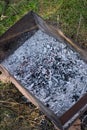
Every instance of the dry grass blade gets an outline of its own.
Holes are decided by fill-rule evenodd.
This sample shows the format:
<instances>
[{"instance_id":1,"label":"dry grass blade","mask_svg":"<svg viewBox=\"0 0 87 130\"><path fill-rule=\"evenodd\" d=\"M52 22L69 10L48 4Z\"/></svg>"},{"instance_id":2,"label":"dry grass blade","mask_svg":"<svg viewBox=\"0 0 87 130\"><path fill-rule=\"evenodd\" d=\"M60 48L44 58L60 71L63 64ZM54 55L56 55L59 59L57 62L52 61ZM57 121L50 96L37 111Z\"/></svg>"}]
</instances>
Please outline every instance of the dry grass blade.
<instances>
[{"instance_id":1,"label":"dry grass blade","mask_svg":"<svg viewBox=\"0 0 87 130\"><path fill-rule=\"evenodd\" d=\"M76 36L76 42L78 39L79 33L81 25L82 17L83 19L82 14L80 14L79 23L78 24Z\"/></svg>"}]
</instances>

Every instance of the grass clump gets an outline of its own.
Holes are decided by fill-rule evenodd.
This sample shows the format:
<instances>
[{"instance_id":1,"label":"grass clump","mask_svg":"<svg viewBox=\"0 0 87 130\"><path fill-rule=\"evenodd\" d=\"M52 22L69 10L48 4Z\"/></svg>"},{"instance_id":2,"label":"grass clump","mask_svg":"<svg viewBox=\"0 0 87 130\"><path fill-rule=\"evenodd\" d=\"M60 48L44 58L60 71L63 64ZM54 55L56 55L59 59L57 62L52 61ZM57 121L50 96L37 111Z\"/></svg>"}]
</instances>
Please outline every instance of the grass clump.
<instances>
[{"instance_id":1,"label":"grass clump","mask_svg":"<svg viewBox=\"0 0 87 130\"><path fill-rule=\"evenodd\" d=\"M20 94L18 90L17 90L13 84L4 84L0 82L0 130L13 130L17 129L18 130L43 130L43 126L44 128L44 130L50 130L52 127L52 130L55 130L54 126L52 125L48 119L46 119L46 118L34 105L29 102L26 102L26 100L21 93Z\"/></svg>"}]
</instances>

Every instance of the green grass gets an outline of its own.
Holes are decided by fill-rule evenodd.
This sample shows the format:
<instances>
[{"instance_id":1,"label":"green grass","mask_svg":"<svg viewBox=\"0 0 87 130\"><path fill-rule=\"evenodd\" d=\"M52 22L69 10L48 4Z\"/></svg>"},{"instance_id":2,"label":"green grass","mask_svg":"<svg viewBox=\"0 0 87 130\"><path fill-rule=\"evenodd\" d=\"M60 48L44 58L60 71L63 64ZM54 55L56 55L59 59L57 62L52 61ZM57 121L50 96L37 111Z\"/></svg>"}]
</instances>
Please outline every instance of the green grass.
<instances>
[{"instance_id":1,"label":"green grass","mask_svg":"<svg viewBox=\"0 0 87 130\"><path fill-rule=\"evenodd\" d=\"M0 35L1 35L10 27L17 21L22 17L28 12L31 10L35 11L37 13L43 17L45 19L52 22L52 23L56 23L56 24L65 34L66 35L71 38L82 47L87 49L87 0L12 0L15 2L14 3L10 0L11 1L9 5L5 8L4 13L4 14L6 17L7 18L0 19ZM26 107L28 106L21 104L23 103L21 99L20 98L21 94L15 89L13 85L3 84L0 81L0 101L4 101L8 102L7 107L6 109L6 104L2 103L0 103L0 109L1 107L0 116L0 129L2 130L6 130L10 129L15 130L13 129L18 129L20 128L15 127L20 123L19 117L22 117L21 124L20 129L21 129L25 130L30 129L41 130L44 128L40 128L40 121L42 118L38 110L38 113L35 109L33 105L33 107ZM0 0L0 16L2 15L5 4L4 0ZM46 130L54 130L54 127L52 126L51 125L49 121L48 121ZM24 109L25 109L24 113L21 112L23 112L22 109L19 115L18 111L19 113L19 108ZM33 113L34 114L30 114L31 109ZM34 119L36 118L40 118L36 121ZM13 103L12 105L10 102L10 101ZM15 102L15 107L14 105ZM14 114L15 116L12 115ZM9 108L10 106L10 110ZM13 126L12 124L13 122Z\"/></svg>"},{"instance_id":2,"label":"green grass","mask_svg":"<svg viewBox=\"0 0 87 130\"><path fill-rule=\"evenodd\" d=\"M0 20L0 35L2 34L17 21L28 12L31 10L35 11L37 13L43 17L44 19L49 20L53 22L56 22L57 26L59 26L61 29L65 34L66 35L71 38L80 45L84 48L84 47L87 48L87 0L19 0L13 0L16 1L16 2L9 4L7 8L5 9L4 14L6 16L8 16L2 20ZM2 1L0 1L0 15L2 14L4 6L4 0Z\"/></svg>"}]
</instances>

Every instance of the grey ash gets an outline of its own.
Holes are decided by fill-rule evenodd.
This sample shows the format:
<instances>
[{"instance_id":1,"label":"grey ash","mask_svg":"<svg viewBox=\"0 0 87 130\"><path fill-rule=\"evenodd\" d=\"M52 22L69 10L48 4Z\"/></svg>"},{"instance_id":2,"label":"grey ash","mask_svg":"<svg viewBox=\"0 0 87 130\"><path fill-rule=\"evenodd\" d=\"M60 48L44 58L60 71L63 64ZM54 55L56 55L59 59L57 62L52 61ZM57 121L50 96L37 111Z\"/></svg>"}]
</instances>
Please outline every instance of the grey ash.
<instances>
[{"instance_id":1,"label":"grey ash","mask_svg":"<svg viewBox=\"0 0 87 130\"><path fill-rule=\"evenodd\" d=\"M48 107L52 110L59 116L62 114L72 106L87 90L87 64L83 62L77 53L73 51L64 43L58 41L54 38L50 36L39 30L32 36L32 37L25 41L25 43L20 47L10 56L2 63L9 71L18 80L31 92Z\"/></svg>"}]
</instances>

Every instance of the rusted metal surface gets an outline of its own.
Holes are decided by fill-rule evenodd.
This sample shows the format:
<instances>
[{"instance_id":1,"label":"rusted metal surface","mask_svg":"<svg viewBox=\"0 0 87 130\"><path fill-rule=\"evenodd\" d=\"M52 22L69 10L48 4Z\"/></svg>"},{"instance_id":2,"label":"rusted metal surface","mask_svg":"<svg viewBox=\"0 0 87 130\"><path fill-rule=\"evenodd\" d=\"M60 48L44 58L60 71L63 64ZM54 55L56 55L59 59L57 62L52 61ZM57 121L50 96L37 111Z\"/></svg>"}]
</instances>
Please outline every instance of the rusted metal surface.
<instances>
[{"instance_id":1,"label":"rusted metal surface","mask_svg":"<svg viewBox=\"0 0 87 130\"><path fill-rule=\"evenodd\" d=\"M64 41L62 40L66 41L66 45L67 44L72 48L79 52L82 57L86 62L87 60L87 53L74 43L61 32L61 30L57 29L51 25L49 25L39 16L31 11L20 20L13 26L4 34L0 37L0 62L4 60L7 56L11 54L20 46L22 46L16 41L20 41L21 36L23 41L27 39L23 39L23 35L26 35L28 32L30 35L30 37L34 34L36 30L40 29L50 35L58 39L59 40ZM32 94L28 91L12 76L8 70L1 65L0 66L0 80L5 81L3 82L8 82L8 81L12 82L23 95L35 105L42 111L44 112L46 116L48 116L51 121L53 121L53 122L57 127L61 129L61 130L66 129L82 114L86 109L87 111L87 94L86 94L73 106L60 117L58 117L50 110L40 101Z\"/></svg>"}]
</instances>

